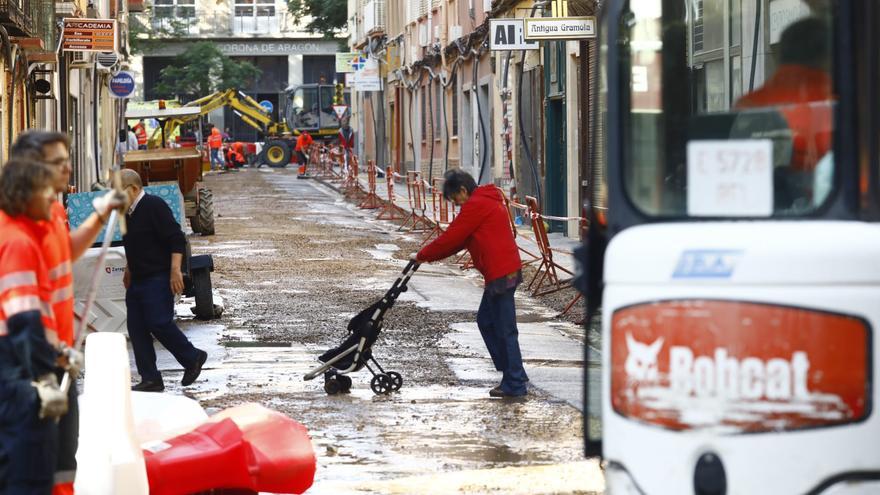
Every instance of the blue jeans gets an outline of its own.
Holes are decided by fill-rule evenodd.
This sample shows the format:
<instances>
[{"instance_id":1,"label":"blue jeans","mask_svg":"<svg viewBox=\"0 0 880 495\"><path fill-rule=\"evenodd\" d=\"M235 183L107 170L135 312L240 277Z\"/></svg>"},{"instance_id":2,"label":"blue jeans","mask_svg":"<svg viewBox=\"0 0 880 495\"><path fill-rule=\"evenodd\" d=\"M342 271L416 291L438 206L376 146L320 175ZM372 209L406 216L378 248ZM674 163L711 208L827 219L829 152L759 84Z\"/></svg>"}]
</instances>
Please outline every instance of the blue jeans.
<instances>
[{"instance_id":1,"label":"blue jeans","mask_svg":"<svg viewBox=\"0 0 880 495\"><path fill-rule=\"evenodd\" d=\"M156 365L156 357L153 341L154 336L175 358L185 370L196 365L198 357L198 351L177 326L174 321L174 297L170 287L170 275L164 275L131 282L130 287L126 292L127 326L135 357L138 372L144 381L161 381L162 377Z\"/></svg>"},{"instance_id":2,"label":"blue jeans","mask_svg":"<svg viewBox=\"0 0 880 495\"><path fill-rule=\"evenodd\" d=\"M496 370L503 372L501 390L507 395L525 395L527 391L526 384L528 377L524 369L518 339L514 298L515 287L499 293L494 293L488 289L484 291L477 315L477 324Z\"/></svg>"},{"instance_id":3,"label":"blue jeans","mask_svg":"<svg viewBox=\"0 0 880 495\"><path fill-rule=\"evenodd\" d=\"M224 163L221 152L221 148L211 148L210 153L210 157L211 169L214 170L215 168L215 163L217 164L216 168L221 169Z\"/></svg>"}]
</instances>

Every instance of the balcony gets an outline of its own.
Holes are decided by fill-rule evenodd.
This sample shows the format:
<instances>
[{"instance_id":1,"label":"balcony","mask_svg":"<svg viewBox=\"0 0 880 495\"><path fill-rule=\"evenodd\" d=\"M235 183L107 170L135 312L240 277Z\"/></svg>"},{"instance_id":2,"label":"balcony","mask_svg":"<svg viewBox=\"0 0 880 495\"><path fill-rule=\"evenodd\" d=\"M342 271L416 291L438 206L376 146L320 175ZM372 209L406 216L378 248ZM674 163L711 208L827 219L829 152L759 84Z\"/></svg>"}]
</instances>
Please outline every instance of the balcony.
<instances>
[{"instance_id":1,"label":"balcony","mask_svg":"<svg viewBox=\"0 0 880 495\"><path fill-rule=\"evenodd\" d=\"M0 0L0 22L7 30L11 36L20 36L29 37L34 35L34 19L32 16L32 3L42 3L38 1L24 0L20 1L12 0Z\"/></svg>"},{"instance_id":2,"label":"balcony","mask_svg":"<svg viewBox=\"0 0 880 495\"><path fill-rule=\"evenodd\" d=\"M150 20L150 25L154 32L158 32L165 36L177 38L178 37L186 37L199 34L199 19L195 15L178 17L164 16L158 16L154 15Z\"/></svg>"}]
</instances>

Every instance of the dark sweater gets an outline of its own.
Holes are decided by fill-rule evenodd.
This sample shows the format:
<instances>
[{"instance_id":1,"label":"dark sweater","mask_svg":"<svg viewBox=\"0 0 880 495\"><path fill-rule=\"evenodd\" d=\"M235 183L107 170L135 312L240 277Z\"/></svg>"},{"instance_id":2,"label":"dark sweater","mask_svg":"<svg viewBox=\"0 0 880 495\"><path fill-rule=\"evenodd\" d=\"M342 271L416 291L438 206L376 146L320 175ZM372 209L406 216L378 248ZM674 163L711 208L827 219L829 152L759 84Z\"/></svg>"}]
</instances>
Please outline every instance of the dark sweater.
<instances>
[{"instance_id":1,"label":"dark sweater","mask_svg":"<svg viewBox=\"0 0 880 495\"><path fill-rule=\"evenodd\" d=\"M128 266L132 280L141 280L153 276L170 274L172 253L185 253L186 239L171 210L163 199L146 193L137 205L133 213L127 216L127 232L123 239Z\"/></svg>"}]
</instances>

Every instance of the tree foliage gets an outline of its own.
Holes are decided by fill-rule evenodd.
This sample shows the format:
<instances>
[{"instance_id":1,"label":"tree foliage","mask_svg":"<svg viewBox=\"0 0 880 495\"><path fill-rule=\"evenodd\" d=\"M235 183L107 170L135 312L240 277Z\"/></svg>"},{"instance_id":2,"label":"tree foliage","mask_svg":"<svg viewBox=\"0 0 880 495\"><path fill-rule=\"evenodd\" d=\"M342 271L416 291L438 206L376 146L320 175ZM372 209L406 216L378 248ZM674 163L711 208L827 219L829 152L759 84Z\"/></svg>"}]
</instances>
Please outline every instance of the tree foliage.
<instances>
[{"instance_id":1,"label":"tree foliage","mask_svg":"<svg viewBox=\"0 0 880 495\"><path fill-rule=\"evenodd\" d=\"M128 31L129 49L132 54L141 54L148 53L151 48L169 39L179 39L185 37L190 23L187 19L172 17L156 17L151 6L147 6L143 12L129 15L129 27Z\"/></svg>"},{"instance_id":2,"label":"tree foliage","mask_svg":"<svg viewBox=\"0 0 880 495\"><path fill-rule=\"evenodd\" d=\"M297 25L302 25L303 19L309 19L304 26L307 32L323 34L325 38L334 38L347 28L347 14L348 4L347 0L288 0L288 10L294 17Z\"/></svg>"},{"instance_id":3,"label":"tree foliage","mask_svg":"<svg viewBox=\"0 0 880 495\"><path fill-rule=\"evenodd\" d=\"M250 85L262 73L253 64L244 61L238 62L223 54L215 44L209 41L203 41L194 44L175 58L172 64L162 69L159 82L156 87L157 93L165 97L181 96L188 97L199 97L230 88L242 89Z\"/></svg>"}]
</instances>

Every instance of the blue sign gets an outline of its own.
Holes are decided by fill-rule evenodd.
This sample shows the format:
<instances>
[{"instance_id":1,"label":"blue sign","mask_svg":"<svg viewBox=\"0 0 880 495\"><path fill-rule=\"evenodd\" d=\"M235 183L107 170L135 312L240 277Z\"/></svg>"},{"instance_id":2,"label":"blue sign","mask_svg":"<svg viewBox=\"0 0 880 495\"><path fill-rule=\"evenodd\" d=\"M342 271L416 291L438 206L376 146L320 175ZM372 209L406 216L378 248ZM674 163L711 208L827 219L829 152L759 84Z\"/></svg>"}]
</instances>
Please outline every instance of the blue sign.
<instances>
[{"instance_id":1,"label":"blue sign","mask_svg":"<svg viewBox=\"0 0 880 495\"><path fill-rule=\"evenodd\" d=\"M110 79L109 88L112 95L117 98L128 98L135 91L135 80L132 74L121 70Z\"/></svg>"},{"instance_id":2,"label":"blue sign","mask_svg":"<svg viewBox=\"0 0 880 495\"><path fill-rule=\"evenodd\" d=\"M267 112L271 114L274 108L274 106L271 102L267 100L259 101L259 105L263 107Z\"/></svg>"},{"instance_id":3,"label":"blue sign","mask_svg":"<svg viewBox=\"0 0 880 495\"><path fill-rule=\"evenodd\" d=\"M673 274L673 278L730 278L743 254L742 250L730 250L696 249L694 250L685 250L681 256Z\"/></svg>"}]
</instances>

